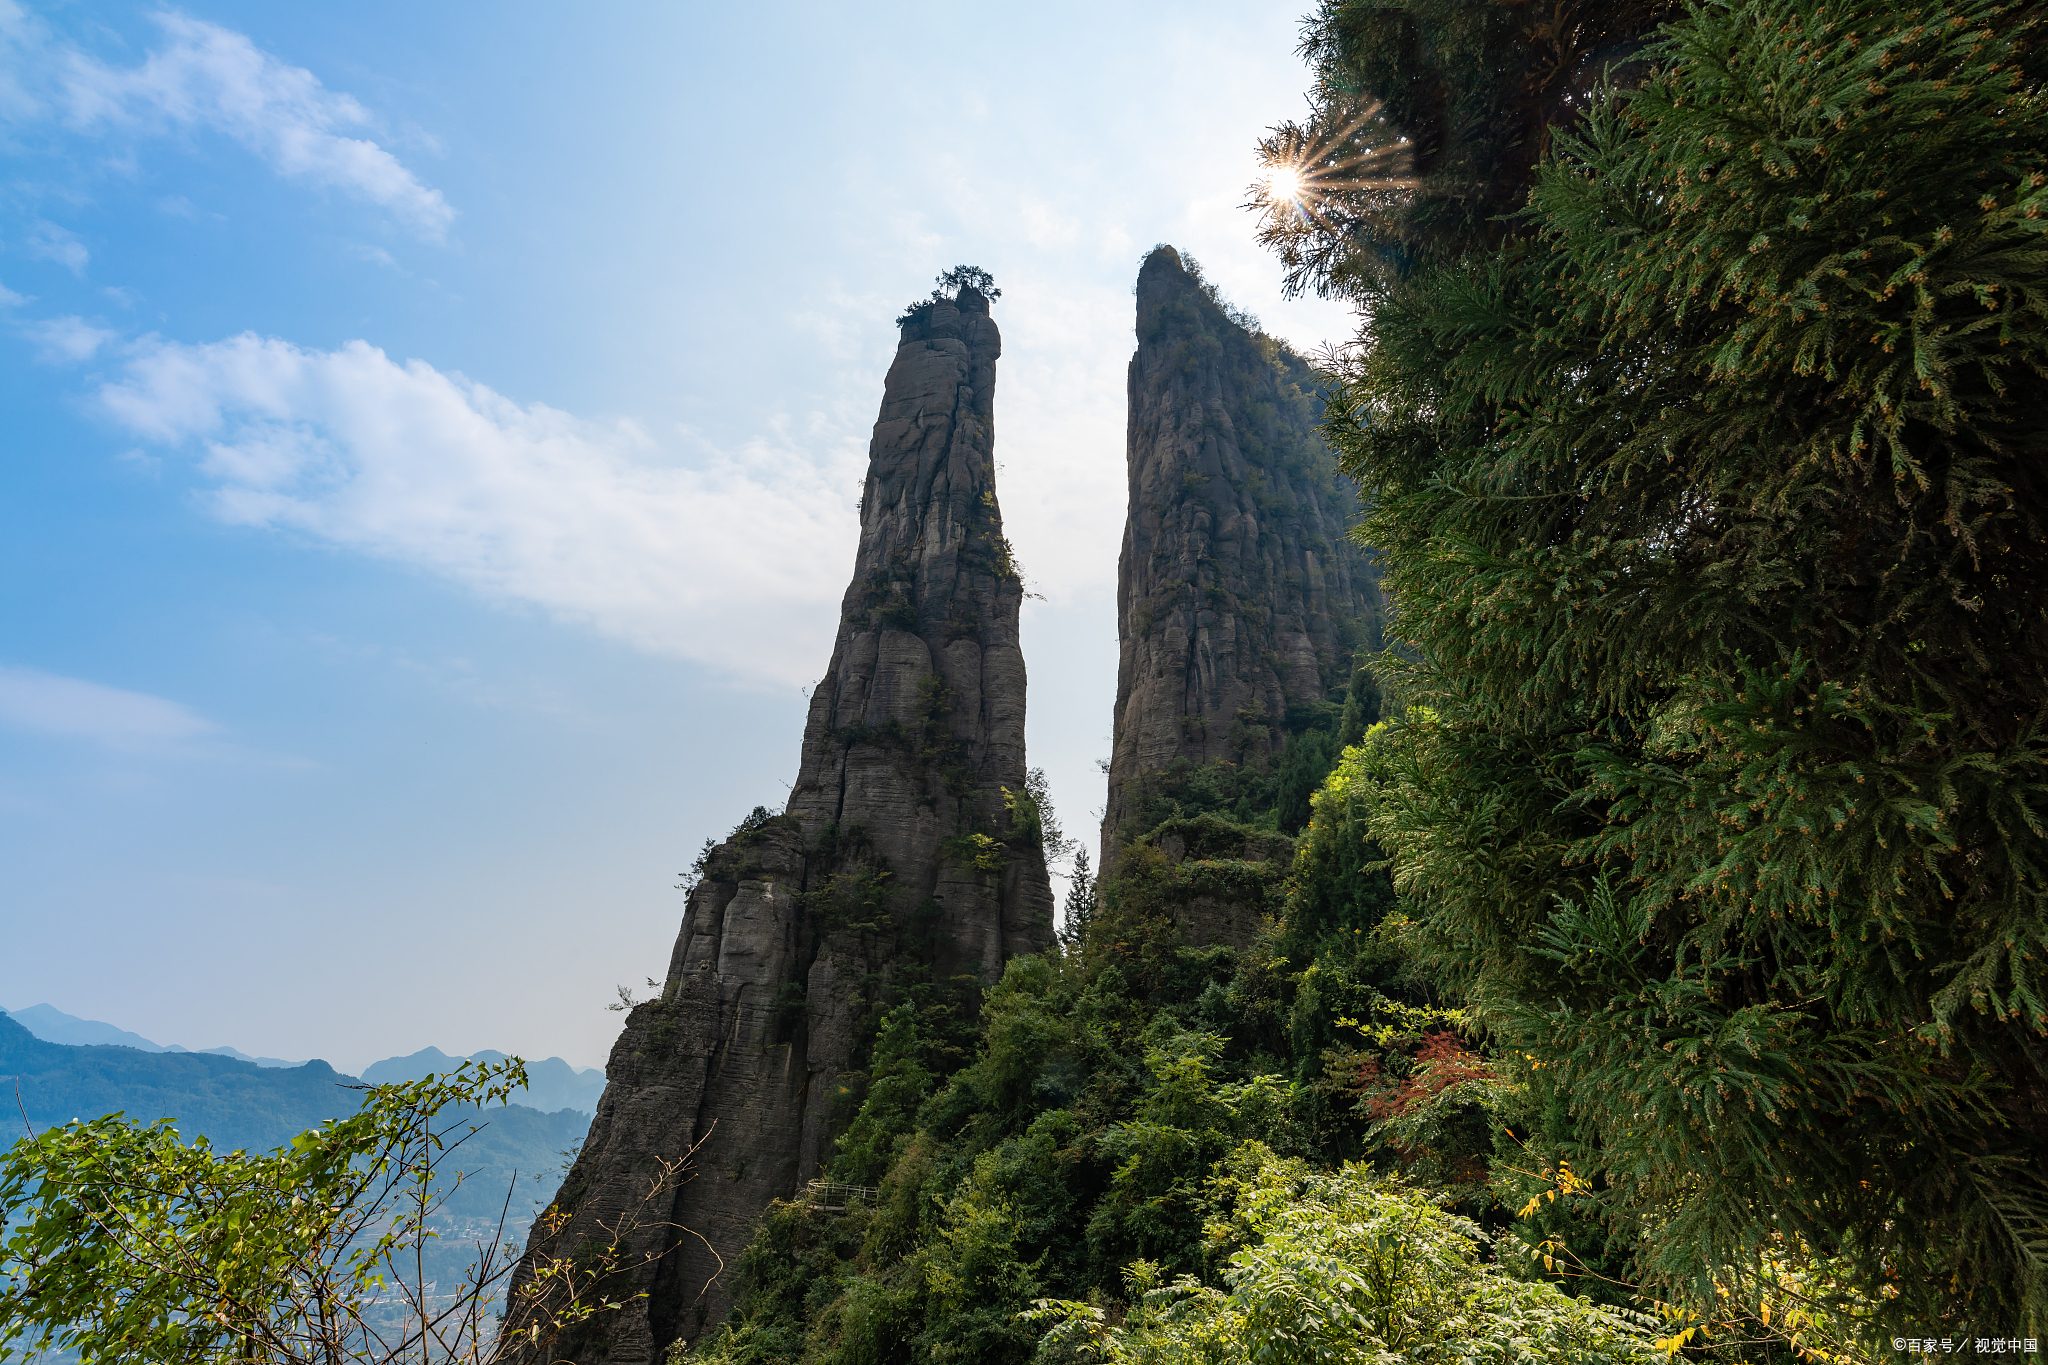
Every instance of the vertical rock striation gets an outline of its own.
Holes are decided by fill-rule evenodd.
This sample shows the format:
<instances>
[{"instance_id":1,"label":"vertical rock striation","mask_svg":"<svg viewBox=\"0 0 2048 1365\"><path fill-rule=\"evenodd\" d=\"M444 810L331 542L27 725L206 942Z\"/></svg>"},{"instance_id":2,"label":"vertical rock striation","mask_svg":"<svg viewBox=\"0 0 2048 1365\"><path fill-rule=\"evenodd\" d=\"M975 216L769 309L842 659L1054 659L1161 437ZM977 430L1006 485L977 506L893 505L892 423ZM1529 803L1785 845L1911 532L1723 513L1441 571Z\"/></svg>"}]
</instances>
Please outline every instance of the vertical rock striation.
<instances>
[{"instance_id":1,"label":"vertical rock striation","mask_svg":"<svg viewBox=\"0 0 2048 1365\"><path fill-rule=\"evenodd\" d=\"M887 378L862 501L859 549L827 675L812 694L799 775L784 815L759 810L701 860L660 999L634 1008L608 1062L609 1088L555 1204L567 1221L538 1227L515 1277L515 1304L550 1258L614 1241L624 1249L612 1295L649 1294L556 1343L548 1357L589 1365L643 1362L722 1319L730 1303L730 1268L759 1213L821 1173L862 1095L865 1054L884 1001L913 985L960 988L963 1010L1012 956L1044 950L1053 940L1053 901L1025 784L1025 672L1017 635L1022 586L1004 537L994 488L993 393L1000 338L983 294L968 286L910 310ZM663 1168L696 1148L687 1182L658 1191ZM525 1322L515 1307L506 1339Z\"/></svg>"},{"instance_id":2,"label":"vertical rock striation","mask_svg":"<svg viewBox=\"0 0 2048 1365\"><path fill-rule=\"evenodd\" d=\"M1320 413L1307 363L1277 342L1237 324L1171 247L1159 247L1143 263L1136 290L1138 348L1130 364L1128 438L1129 511L1119 567L1119 672L1101 861L1106 875L1114 872L1120 838L1133 835L1143 797L1209 764L1264 771L1311 711L1343 694L1358 646L1377 643L1380 600L1376 574L1346 531L1356 494L1314 428Z\"/></svg>"}]
</instances>

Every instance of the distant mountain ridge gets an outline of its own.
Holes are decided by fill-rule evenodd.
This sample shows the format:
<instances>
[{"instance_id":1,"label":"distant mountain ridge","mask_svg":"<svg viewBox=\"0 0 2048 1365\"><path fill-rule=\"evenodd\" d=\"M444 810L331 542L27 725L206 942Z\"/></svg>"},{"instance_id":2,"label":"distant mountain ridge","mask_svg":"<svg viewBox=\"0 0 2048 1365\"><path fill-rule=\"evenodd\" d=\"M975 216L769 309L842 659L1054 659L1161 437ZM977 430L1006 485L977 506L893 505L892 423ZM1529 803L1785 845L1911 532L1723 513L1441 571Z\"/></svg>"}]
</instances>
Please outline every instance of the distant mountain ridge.
<instances>
[{"instance_id":1,"label":"distant mountain ridge","mask_svg":"<svg viewBox=\"0 0 2048 1365\"><path fill-rule=\"evenodd\" d=\"M576 1069L559 1057L526 1062L529 1084L519 1101L546 1112L569 1108L593 1116L606 1084L604 1072L594 1068ZM383 1059L363 1069L362 1080L369 1085L417 1079L454 1070L465 1058L448 1054L430 1046L408 1056ZM508 1054L488 1049L467 1055L469 1061L496 1062L507 1060Z\"/></svg>"},{"instance_id":2,"label":"distant mountain ridge","mask_svg":"<svg viewBox=\"0 0 2048 1365\"><path fill-rule=\"evenodd\" d=\"M58 1010L46 1002L23 1009L4 1011L38 1037L49 1041L75 1046L115 1045L132 1047L145 1052L166 1052L172 1049L140 1035L101 1021L81 1019Z\"/></svg>"},{"instance_id":3,"label":"distant mountain ridge","mask_svg":"<svg viewBox=\"0 0 2048 1365\"><path fill-rule=\"evenodd\" d=\"M177 1045L164 1045L106 1022L79 1018L46 1003L4 1012L38 1039L67 1046L119 1046L146 1053L219 1056L269 1069L298 1069L308 1063L268 1057L254 1057L228 1046L196 1050ZM528 1063L529 1086L518 1102L547 1114L568 1108L593 1116L606 1081L599 1068L576 1068L558 1056ZM465 1059L430 1046L408 1056L387 1058L366 1066L360 1079L368 1085L415 1079L453 1070ZM506 1060L508 1054L488 1049L466 1055L470 1059L493 1062Z\"/></svg>"},{"instance_id":4,"label":"distant mountain ridge","mask_svg":"<svg viewBox=\"0 0 2048 1365\"><path fill-rule=\"evenodd\" d=\"M217 1146L258 1149L270 1147L325 1120L342 1116L357 1108L357 1096L345 1087L353 1081L320 1060L289 1069L268 1068L213 1054L143 1050L121 1044L62 1044L37 1037L11 1014L0 1019L0 1083L18 1093L29 1123L37 1129L117 1111L144 1122L172 1116L188 1137L202 1132Z\"/></svg>"},{"instance_id":5,"label":"distant mountain ridge","mask_svg":"<svg viewBox=\"0 0 2048 1365\"><path fill-rule=\"evenodd\" d=\"M69 1045L38 1038L10 1014L0 1014L0 1091L11 1111L17 1094L22 1111L11 1119L38 1132L72 1121L116 1113L143 1124L169 1117L185 1142L203 1136L217 1150L267 1151L320 1124L355 1112L360 1102L359 1082L317 1059L292 1068L268 1068L215 1054L142 1050L124 1045ZM519 1103L444 1115L452 1123L469 1117L483 1128L464 1144L460 1167L472 1177L454 1194L447 1211L461 1217L493 1217L513 1187L512 1219L522 1230L533 1206L559 1182L563 1161L584 1135L588 1117L567 1107L548 1114Z\"/></svg>"}]
</instances>

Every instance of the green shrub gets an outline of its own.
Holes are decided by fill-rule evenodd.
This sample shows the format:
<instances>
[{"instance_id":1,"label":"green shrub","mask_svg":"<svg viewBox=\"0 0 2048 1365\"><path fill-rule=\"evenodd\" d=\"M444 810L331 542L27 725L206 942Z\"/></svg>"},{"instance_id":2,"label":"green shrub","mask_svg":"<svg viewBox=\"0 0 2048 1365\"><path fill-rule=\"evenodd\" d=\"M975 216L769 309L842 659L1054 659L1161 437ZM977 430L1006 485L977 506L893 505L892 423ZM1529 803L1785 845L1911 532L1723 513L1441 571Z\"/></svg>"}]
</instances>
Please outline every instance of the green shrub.
<instances>
[{"instance_id":1,"label":"green shrub","mask_svg":"<svg viewBox=\"0 0 2048 1365\"><path fill-rule=\"evenodd\" d=\"M1126 1270L1122 1320L1094 1303L1041 1300L1034 1319L1049 1324L1043 1359L1097 1360L1107 1365L1204 1365L1268 1360L1293 1365L1417 1365L1484 1360L1577 1365L1662 1361L1649 1320L1576 1300L1547 1283L1516 1280L1488 1261L1480 1228L1445 1211L1424 1192L1353 1163L1326 1171L1248 1142L1206 1186L1220 1216L1209 1231L1224 1266L1214 1281L1187 1274L1169 1281L1159 1265L1140 1260Z\"/></svg>"}]
</instances>

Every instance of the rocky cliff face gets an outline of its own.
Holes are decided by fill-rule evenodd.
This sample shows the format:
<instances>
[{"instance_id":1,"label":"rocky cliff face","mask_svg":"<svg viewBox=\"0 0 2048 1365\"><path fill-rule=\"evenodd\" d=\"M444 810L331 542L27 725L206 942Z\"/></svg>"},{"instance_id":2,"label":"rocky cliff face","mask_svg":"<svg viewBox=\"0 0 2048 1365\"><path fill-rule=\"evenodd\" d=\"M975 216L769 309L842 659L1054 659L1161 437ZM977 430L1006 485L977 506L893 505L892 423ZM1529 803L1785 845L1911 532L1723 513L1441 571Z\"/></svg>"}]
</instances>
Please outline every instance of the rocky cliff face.
<instances>
[{"instance_id":1,"label":"rocky cliff face","mask_svg":"<svg viewBox=\"0 0 2048 1365\"><path fill-rule=\"evenodd\" d=\"M1146 259L1137 284L1137 351L1129 368L1129 512L1119 568L1119 674L1102 853L1105 874L1115 871L1119 840L1147 824L1145 799L1201 776L1204 769L1238 775L1268 771L1288 741L1342 700L1358 646L1377 643L1379 596L1376 575L1346 532L1356 495L1314 429L1319 413L1307 364L1287 349L1235 322L1171 247L1161 247ZM1225 908L1189 928L1201 938L1237 936Z\"/></svg>"},{"instance_id":2,"label":"rocky cliff face","mask_svg":"<svg viewBox=\"0 0 2048 1365\"><path fill-rule=\"evenodd\" d=\"M1046 949L1053 937L1053 902L1025 785L1025 673L1017 635L1022 586L1004 539L994 486L993 393L1000 338L983 295L966 287L909 313L884 391L861 508L861 540L828 673L812 695L798 780L784 815L759 811L701 861L660 999L634 1008L609 1060L608 1084L586 1142L556 1201L566 1221L538 1227L515 1279L515 1295L543 1287L548 1263L594 1245L621 1246L611 1295L649 1294L554 1345L547 1360L641 1363L723 1319L730 1302L732 1265L756 1216L821 1173L862 1095L864 1056L882 1005L905 988L994 981L1008 957ZM685 1183L663 1186L663 1168L696 1149Z\"/></svg>"}]
</instances>

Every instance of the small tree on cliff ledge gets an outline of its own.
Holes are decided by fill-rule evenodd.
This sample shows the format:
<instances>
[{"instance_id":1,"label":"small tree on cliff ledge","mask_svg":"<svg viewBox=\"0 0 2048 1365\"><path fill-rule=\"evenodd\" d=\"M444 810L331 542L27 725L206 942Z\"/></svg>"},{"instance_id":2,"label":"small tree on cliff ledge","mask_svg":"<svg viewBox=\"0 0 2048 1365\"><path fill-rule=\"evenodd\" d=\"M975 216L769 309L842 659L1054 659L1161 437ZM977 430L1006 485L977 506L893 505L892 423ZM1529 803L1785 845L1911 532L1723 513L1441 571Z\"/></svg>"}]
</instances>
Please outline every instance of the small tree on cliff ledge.
<instances>
[{"instance_id":1,"label":"small tree on cliff ledge","mask_svg":"<svg viewBox=\"0 0 2048 1365\"><path fill-rule=\"evenodd\" d=\"M989 300L1000 299L1002 291L995 285L992 275L980 266L960 265L935 276L935 288L927 297L913 301L897 320L899 325L926 312L936 303L955 301L963 289L972 289Z\"/></svg>"},{"instance_id":2,"label":"small tree on cliff ledge","mask_svg":"<svg viewBox=\"0 0 2048 1365\"><path fill-rule=\"evenodd\" d=\"M933 297L957 298L962 289L971 288L992 300L1001 297L1001 291L995 284L991 273L977 266L959 265L936 276L936 287Z\"/></svg>"}]
</instances>

